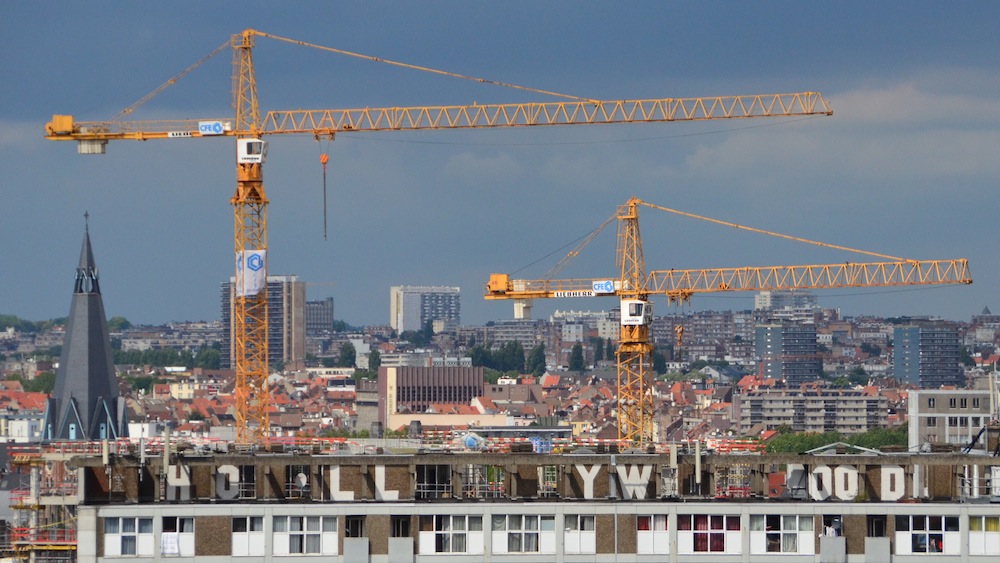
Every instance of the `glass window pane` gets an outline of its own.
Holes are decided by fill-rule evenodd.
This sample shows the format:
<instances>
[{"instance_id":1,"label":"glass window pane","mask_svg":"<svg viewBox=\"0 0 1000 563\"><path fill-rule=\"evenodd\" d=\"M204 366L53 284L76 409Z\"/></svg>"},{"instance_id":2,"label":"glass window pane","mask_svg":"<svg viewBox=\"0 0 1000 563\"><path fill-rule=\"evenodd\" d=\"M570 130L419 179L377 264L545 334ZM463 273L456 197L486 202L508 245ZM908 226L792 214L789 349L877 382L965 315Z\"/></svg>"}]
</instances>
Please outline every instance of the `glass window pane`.
<instances>
[{"instance_id":1,"label":"glass window pane","mask_svg":"<svg viewBox=\"0 0 1000 563\"><path fill-rule=\"evenodd\" d=\"M466 544L466 534L462 533L457 534L453 534L452 539L452 552L456 552L463 553L467 551Z\"/></svg>"},{"instance_id":2,"label":"glass window pane","mask_svg":"<svg viewBox=\"0 0 1000 563\"><path fill-rule=\"evenodd\" d=\"M555 531L555 520L554 516L542 516L540 519L540 527L541 531Z\"/></svg>"},{"instance_id":3,"label":"glass window pane","mask_svg":"<svg viewBox=\"0 0 1000 563\"><path fill-rule=\"evenodd\" d=\"M522 551L521 538L521 534L517 533L509 533L508 536L508 551L513 553Z\"/></svg>"},{"instance_id":4,"label":"glass window pane","mask_svg":"<svg viewBox=\"0 0 1000 563\"><path fill-rule=\"evenodd\" d=\"M506 530L506 517L503 515L493 515L491 528L495 531L502 531Z\"/></svg>"},{"instance_id":5,"label":"glass window pane","mask_svg":"<svg viewBox=\"0 0 1000 563\"><path fill-rule=\"evenodd\" d=\"M642 531L647 531L651 530L651 516L639 516L637 519L637 530Z\"/></svg>"},{"instance_id":6,"label":"glass window pane","mask_svg":"<svg viewBox=\"0 0 1000 563\"><path fill-rule=\"evenodd\" d=\"M276 532L286 532L288 528L287 527L287 517L281 516L274 516L273 519L273 530Z\"/></svg>"},{"instance_id":7,"label":"glass window pane","mask_svg":"<svg viewBox=\"0 0 1000 563\"><path fill-rule=\"evenodd\" d=\"M943 517L939 516L928 516L929 525L928 529L934 531L941 531L943 523Z\"/></svg>"},{"instance_id":8,"label":"glass window pane","mask_svg":"<svg viewBox=\"0 0 1000 563\"><path fill-rule=\"evenodd\" d=\"M289 517L289 532L298 532L303 530L303 521L302 517Z\"/></svg>"},{"instance_id":9,"label":"glass window pane","mask_svg":"<svg viewBox=\"0 0 1000 563\"><path fill-rule=\"evenodd\" d=\"M524 533L524 541L523 550L526 552L538 552L538 533Z\"/></svg>"},{"instance_id":10,"label":"glass window pane","mask_svg":"<svg viewBox=\"0 0 1000 563\"><path fill-rule=\"evenodd\" d=\"M322 528L323 532L337 532L337 521L336 517L328 516L322 519Z\"/></svg>"},{"instance_id":11,"label":"glass window pane","mask_svg":"<svg viewBox=\"0 0 1000 563\"><path fill-rule=\"evenodd\" d=\"M289 547L289 553L303 553L304 546L303 543L303 536L299 535L288 535Z\"/></svg>"},{"instance_id":12,"label":"glass window pane","mask_svg":"<svg viewBox=\"0 0 1000 563\"><path fill-rule=\"evenodd\" d=\"M188 517L179 519L180 525L180 532L185 533L192 533L194 530L194 523L193 518Z\"/></svg>"},{"instance_id":13,"label":"glass window pane","mask_svg":"<svg viewBox=\"0 0 1000 563\"><path fill-rule=\"evenodd\" d=\"M307 517L306 524L306 530L312 532L316 532L320 530L320 517L316 516Z\"/></svg>"},{"instance_id":14,"label":"glass window pane","mask_svg":"<svg viewBox=\"0 0 1000 563\"><path fill-rule=\"evenodd\" d=\"M725 551L725 534L721 533L710 533L710 551L715 552L721 552Z\"/></svg>"},{"instance_id":15,"label":"glass window pane","mask_svg":"<svg viewBox=\"0 0 1000 563\"><path fill-rule=\"evenodd\" d=\"M151 534L153 531L153 522L152 518L142 518L138 520L139 527L137 532L144 534Z\"/></svg>"},{"instance_id":16,"label":"glass window pane","mask_svg":"<svg viewBox=\"0 0 1000 563\"><path fill-rule=\"evenodd\" d=\"M814 525L813 518L808 516L799 516L799 531L811 531L814 529Z\"/></svg>"},{"instance_id":17,"label":"glass window pane","mask_svg":"<svg viewBox=\"0 0 1000 563\"><path fill-rule=\"evenodd\" d=\"M694 533L694 551L699 552L707 552L709 549L709 539L707 533Z\"/></svg>"},{"instance_id":18,"label":"glass window pane","mask_svg":"<svg viewBox=\"0 0 1000 563\"><path fill-rule=\"evenodd\" d=\"M692 530L692 515L679 515L677 521L678 530Z\"/></svg>"},{"instance_id":19,"label":"glass window pane","mask_svg":"<svg viewBox=\"0 0 1000 563\"><path fill-rule=\"evenodd\" d=\"M740 516L731 515L726 517L726 529L732 531L740 531Z\"/></svg>"},{"instance_id":20,"label":"glass window pane","mask_svg":"<svg viewBox=\"0 0 1000 563\"><path fill-rule=\"evenodd\" d=\"M695 515L694 519L695 523L695 530L708 530L708 515Z\"/></svg>"},{"instance_id":21,"label":"glass window pane","mask_svg":"<svg viewBox=\"0 0 1000 563\"><path fill-rule=\"evenodd\" d=\"M914 516L911 518L912 526L912 530L917 531L921 531L926 530L926 516Z\"/></svg>"},{"instance_id":22,"label":"glass window pane","mask_svg":"<svg viewBox=\"0 0 1000 563\"><path fill-rule=\"evenodd\" d=\"M582 517L581 524L581 529L585 531L595 531L595 516L591 515L586 515ZM664 530L665 528L665 515L664 518Z\"/></svg>"},{"instance_id":23,"label":"glass window pane","mask_svg":"<svg viewBox=\"0 0 1000 563\"><path fill-rule=\"evenodd\" d=\"M797 553L797 541L798 535L794 533L786 533L782 535L782 553Z\"/></svg>"},{"instance_id":24,"label":"glass window pane","mask_svg":"<svg viewBox=\"0 0 1000 563\"><path fill-rule=\"evenodd\" d=\"M115 534L119 533L120 527L120 519L116 517L112 518L105 518L105 534Z\"/></svg>"},{"instance_id":25,"label":"glass window pane","mask_svg":"<svg viewBox=\"0 0 1000 563\"><path fill-rule=\"evenodd\" d=\"M710 522L710 529L715 530L720 530L724 529L724 516L720 516L716 515L711 517Z\"/></svg>"},{"instance_id":26,"label":"glass window pane","mask_svg":"<svg viewBox=\"0 0 1000 563\"><path fill-rule=\"evenodd\" d=\"M121 536L121 555L136 555L136 536Z\"/></svg>"},{"instance_id":27,"label":"glass window pane","mask_svg":"<svg viewBox=\"0 0 1000 563\"><path fill-rule=\"evenodd\" d=\"M949 516L945 518L945 531L959 531L959 518L956 516Z\"/></svg>"},{"instance_id":28,"label":"glass window pane","mask_svg":"<svg viewBox=\"0 0 1000 563\"><path fill-rule=\"evenodd\" d=\"M969 525L970 531L974 531L978 532L983 530L983 518L978 516L973 516L969 518Z\"/></svg>"},{"instance_id":29,"label":"glass window pane","mask_svg":"<svg viewBox=\"0 0 1000 563\"><path fill-rule=\"evenodd\" d=\"M121 518L122 529L122 533L135 533L136 529L136 520L133 518Z\"/></svg>"},{"instance_id":30,"label":"glass window pane","mask_svg":"<svg viewBox=\"0 0 1000 563\"><path fill-rule=\"evenodd\" d=\"M524 516L524 530L539 530L539 517L534 515Z\"/></svg>"},{"instance_id":31,"label":"glass window pane","mask_svg":"<svg viewBox=\"0 0 1000 563\"><path fill-rule=\"evenodd\" d=\"M483 531L482 516L470 516L468 522L470 532L471 531Z\"/></svg>"},{"instance_id":32,"label":"glass window pane","mask_svg":"<svg viewBox=\"0 0 1000 563\"><path fill-rule=\"evenodd\" d=\"M765 520L763 515L750 515L750 531L765 531Z\"/></svg>"},{"instance_id":33,"label":"glass window pane","mask_svg":"<svg viewBox=\"0 0 1000 563\"><path fill-rule=\"evenodd\" d=\"M985 527L986 531L996 532L1000 530L1000 517L985 517Z\"/></svg>"},{"instance_id":34,"label":"glass window pane","mask_svg":"<svg viewBox=\"0 0 1000 563\"><path fill-rule=\"evenodd\" d=\"M319 534L310 534L306 536L306 553L320 553L321 547L321 538Z\"/></svg>"},{"instance_id":35,"label":"glass window pane","mask_svg":"<svg viewBox=\"0 0 1000 563\"><path fill-rule=\"evenodd\" d=\"M797 516L792 515L790 516L787 515L782 517L782 530L787 531L794 531L798 530Z\"/></svg>"},{"instance_id":36,"label":"glass window pane","mask_svg":"<svg viewBox=\"0 0 1000 563\"><path fill-rule=\"evenodd\" d=\"M466 527L466 516L454 516L452 519L452 529L456 531L464 531Z\"/></svg>"},{"instance_id":37,"label":"glass window pane","mask_svg":"<svg viewBox=\"0 0 1000 563\"><path fill-rule=\"evenodd\" d=\"M902 531L909 531L909 517L905 516L897 515L895 518L895 528L897 532Z\"/></svg>"},{"instance_id":38,"label":"glass window pane","mask_svg":"<svg viewBox=\"0 0 1000 563\"><path fill-rule=\"evenodd\" d=\"M250 518L249 527L251 532L262 532L264 528L263 523L263 516L255 516Z\"/></svg>"}]
</instances>

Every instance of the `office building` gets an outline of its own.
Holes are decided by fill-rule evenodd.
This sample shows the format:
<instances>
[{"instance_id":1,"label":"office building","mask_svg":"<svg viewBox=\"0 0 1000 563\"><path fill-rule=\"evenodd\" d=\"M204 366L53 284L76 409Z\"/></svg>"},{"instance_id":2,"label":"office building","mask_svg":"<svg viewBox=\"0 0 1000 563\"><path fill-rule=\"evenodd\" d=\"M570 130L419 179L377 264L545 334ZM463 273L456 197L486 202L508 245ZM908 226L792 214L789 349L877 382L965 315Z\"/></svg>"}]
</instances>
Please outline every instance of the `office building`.
<instances>
[{"instance_id":1,"label":"office building","mask_svg":"<svg viewBox=\"0 0 1000 563\"><path fill-rule=\"evenodd\" d=\"M915 451L925 445L934 446L947 444L963 448L971 445L970 451L992 453L990 439L996 435L989 436L979 432L992 421L995 415L993 411L997 406L992 403L989 390L958 390L936 389L909 392L908 413L909 445L911 450Z\"/></svg>"},{"instance_id":2,"label":"office building","mask_svg":"<svg viewBox=\"0 0 1000 563\"><path fill-rule=\"evenodd\" d=\"M321 335L333 331L334 319L334 300L331 296L321 300L307 301L305 310L306 320L306 332L307 336Z\"/></svg>"},{"instance_id":3,"label":"office building","mask_svg":"<svg viewBox=\"0 0 1000 563\"><path fill-rule=\"evenodd\" d=\"M484 367L387 367L383 365L379 369L378 379L379 387L379 422L387 423L389 415L399 412L423 413L436 404L450 404L469 405L472 399L483 396L484 386Z\"/></svg>"},{"instance_id":4,"label":"office building","mask_svg":"<svg viewBox=\"0 0 1000 563\"><path fill-rule=\"evenodd\" d=\"M937 389L943 386L965 387L965 375L959 359L960 344L957 327L952 323L937 321L895 327L893 331L893 375L898 381L914 384L926 389Z\"/></svg>"},{"instance_id":5,"label":"office building","mask_svg":"<svg viewBox=\"0 0 1000 563\"><path fill-rule=\"evenodd\" d=\"M822 378L822 363L819 357L815 325L810 323L787 323L760 325L755 328L755 352L764 376L784 380L789 387L796 386L802 383L816 380Z\"/></svg>"},{"instance_id":6,"label":"office building","mask_svg":"<svg viewBox=\"0 0 1000 563\"><path fill-rule=\"evenodd\" d=\"M295 365L304 362L306 345L306 284L293 275L267 277L268 345L269 361L271 365L281 364L286 366ZM234 326L233 309L235 278L230 278L230 282L223 282L221 289L221 298L223 333L221 357L223 367L233 367L235 363L235 347L233 343Z\"/></svg>"},{"instance_id":7,"label":"office building","mask_svg":"<svg viewBox=\"0 0 1000 563\"><path fill-rule=\"evenodd\" d=\"M398 333L422 330L428 322L441 321L445 324L459 325L460 321L460 288L451 286L392 286L390 290L390 324Z\"/></svg>"}]
</instances>

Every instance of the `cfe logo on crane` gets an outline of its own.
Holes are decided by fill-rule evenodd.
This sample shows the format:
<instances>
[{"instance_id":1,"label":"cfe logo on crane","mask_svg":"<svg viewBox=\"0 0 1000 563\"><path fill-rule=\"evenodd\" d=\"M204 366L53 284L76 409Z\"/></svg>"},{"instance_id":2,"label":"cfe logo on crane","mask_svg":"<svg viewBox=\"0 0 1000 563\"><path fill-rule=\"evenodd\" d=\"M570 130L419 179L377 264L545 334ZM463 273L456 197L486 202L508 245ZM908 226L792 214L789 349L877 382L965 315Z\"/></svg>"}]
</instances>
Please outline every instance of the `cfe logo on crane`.
<instances>
[{"instance_id":1,"label":"cfe logo on crane","mask_svg":"<svg viewBox=\"0 0 1000 563\"><path fill-rule=\"evenodd\" d=\"M614 284L611 280L603 280L599 281L593 281L592 286L593 292L596 294L609 294L614 293L615 289Z\"/></svg>"},{"instance_id":2,"label":"cfe logo on crane","mask_svg":"<svg viewBox=\"0 0 1000 563\"><path fill-rule=\"evenodd\" d=\"M220 121L199 121L199 133L203 135L222 135L226 130L225 125Z\"/></svg>"},{"instance_id":3,"label":"cfe logo on crane","mask_svg":"<svg viewBox=\"0 0 1000 563\"><path fill-rule=\"evenodd\" d=\"M236 293L238 297L254 296L266 287L266 250L245 250L236 254Z\"/></svg>"}]
</instances>

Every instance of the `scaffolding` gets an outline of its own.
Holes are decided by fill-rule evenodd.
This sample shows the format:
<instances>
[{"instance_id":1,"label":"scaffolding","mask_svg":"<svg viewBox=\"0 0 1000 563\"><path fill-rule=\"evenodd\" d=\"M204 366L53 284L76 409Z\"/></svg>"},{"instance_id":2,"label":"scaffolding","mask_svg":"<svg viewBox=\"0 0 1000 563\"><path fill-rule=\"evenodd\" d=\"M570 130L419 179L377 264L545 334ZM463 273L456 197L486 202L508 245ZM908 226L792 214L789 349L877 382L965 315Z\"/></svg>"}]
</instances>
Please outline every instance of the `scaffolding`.
<instances>
[{"instance_id":1,"label":"scaffolding","mask_svg":"<svg viewBox=\"0 0 1000 563\"><path fill-rule=\"evenodd\" d=\"M10 525L10 543L14 559L35 563L68 563L76 560L77 541L76 534L76 507L78 503L78 491L77 472L66 467L66 463L75 452L66 452L59 449L43 451L40 446L13 449L12 473L22 477L21 485L11 491L11 507L13 515Z\"/></svg>"},{"instance_id":2,"label":"scaffolding","mask_svg":"<svg viewBox=\"0 0 1000 563\"><path fill-rule=\"evenodd\" d=\"M751 483L751 469L749 464L735 464L728 467L721 467L717 475L715 497L717 498L738 499L749 498L752 492Z\"/></svg>"}]
</instances>

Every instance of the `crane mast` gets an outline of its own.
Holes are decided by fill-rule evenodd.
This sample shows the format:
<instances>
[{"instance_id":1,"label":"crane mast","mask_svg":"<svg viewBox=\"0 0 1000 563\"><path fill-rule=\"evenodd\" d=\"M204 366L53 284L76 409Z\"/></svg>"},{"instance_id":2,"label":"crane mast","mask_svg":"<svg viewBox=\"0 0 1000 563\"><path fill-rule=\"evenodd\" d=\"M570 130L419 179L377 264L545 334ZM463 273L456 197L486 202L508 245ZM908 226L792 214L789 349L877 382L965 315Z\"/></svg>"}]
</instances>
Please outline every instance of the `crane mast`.
<instances>
[{"instance_id":1,"label":"crane mast","mask_svg":"<svg viewBox=\"0 0 1000 563\"><path fill-rule=\"evenodd\" d=\"M341 109L260 111L253 57L257 36L355 56L359 55L246 29L230 38L234 68L232 88L235 119L189 119L146 121L128 121L117 119L78 123L72 115L56 114L45 127L45 139L76 142L80 154L105 154L107 141L227 137L236 138L236 190L230 201L234 211L235 280L232 299L233 361L236 373L237 443L245 445L263 444L269 436L268 340L267 271L267 199L263 182L263 167L267 151L266 135L307 134L331 139L340 131L359 132L530 127L539 126L651 123L753 118L832 115L832 109L819 92L625 100L597 100L566 96L571 101ZM648 376L640 359L649 352L642 339L648 340L648 328L637 327L624 353L638 380ZM119 115L131 114L133 109L221 50L224 45ZM635 276L636 289L646 273L623 262L622 276ZM517 86L394 63L475 81L525 89ZM650 413L634 418L634 433L647 426ZM635 395L636 404L649 405L645 397ZM637 227L630 244L639 243ZM641 247L634 248L640 262ZM529 89L548 96L554 93Z\"/></svg>"},{"instance_id":2,"label":"crane mast","mask_svg":"<svg viewBox=\"0 0 1000 563\"><path fill-rule=\"evenodd\" d=\"M750 267L684 270L658 270L647 273L639 227L638 209L640 205L671 211L633 197L617 209L618 231L616 258L619 274L614 283L608 278L512 280L508 274L491 274L484 295L487 300L512 300L523 307L528 307L531 299L541 298L582 297L618 297L620 301L620 341L616 354L618 381L618 435L620 441L643 447L654 442L652 355L653 347L650 336L652 317L651 296L663 295L672 303L686 302L695 294L718 292L859 287L915 286L972 283L967 259L927 260L894 259L890 261L792 266ZM833 245L798 239L802 241L829 247ZM889 258L881 253L854 251ZM677 327L678 344L684 331ZM766 233L785 238L795 238L775 233ZM579 247L570 254L578 254Z\"/></svg>"}]
</instances>

